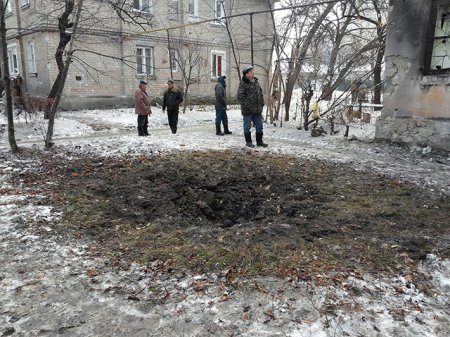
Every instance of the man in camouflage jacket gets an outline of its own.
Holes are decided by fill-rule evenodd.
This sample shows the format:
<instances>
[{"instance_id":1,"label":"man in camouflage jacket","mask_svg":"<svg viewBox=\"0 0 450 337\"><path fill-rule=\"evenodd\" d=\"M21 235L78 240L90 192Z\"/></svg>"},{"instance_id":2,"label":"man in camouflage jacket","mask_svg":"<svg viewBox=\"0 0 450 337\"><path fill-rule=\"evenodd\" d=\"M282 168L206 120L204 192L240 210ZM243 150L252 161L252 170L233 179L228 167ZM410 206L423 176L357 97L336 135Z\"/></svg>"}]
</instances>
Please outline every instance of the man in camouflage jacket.
<instances>
[{"instance_id":1,"label":"man in camouflage jacket","mask_svg":"<svg viewBox=\"0 0 450 337\"><path fill-rule=\"evenodd\" d=\"M250 147L254 147L251 136L251 124L253 121L256 131L256 136L257 146L267 147L268 145L263 142L263 119L262 115L264 104L264 99L262 89L257 79L254 75L253 67L247 67L242 70L243 78L239 85L237 94L237 98L241 106L241 112L243 116L243 126L246 145Z\"/></svg>"}]
</instances>

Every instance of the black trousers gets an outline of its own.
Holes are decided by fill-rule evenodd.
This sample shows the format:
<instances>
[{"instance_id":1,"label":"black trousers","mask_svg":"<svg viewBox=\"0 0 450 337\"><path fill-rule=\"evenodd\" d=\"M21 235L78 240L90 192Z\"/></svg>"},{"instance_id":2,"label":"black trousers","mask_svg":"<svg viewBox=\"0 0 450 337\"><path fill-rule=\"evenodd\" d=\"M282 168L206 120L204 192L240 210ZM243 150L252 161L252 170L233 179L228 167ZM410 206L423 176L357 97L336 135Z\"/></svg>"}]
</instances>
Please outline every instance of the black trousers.
<instances>
[{"instance_id":1,"label":"black trousers","mask_svg":"<svg viewBox=\"0 0 450 337\"><path fill-rule=\"evenodd\" d=\"M179 112L178 110L170 111L168 110L167 112L169 125L173 134L175 134L177 131L178 118Z\"/></svg>"},{"instance_id":2,"label":"black trousers","mask_svg":"<svg viewBox=\"0 0 450 337\"><path fill-rule=\"evenodd\" d=\"M138 131L139 135L143 135L148 133L147 129L148 125L148 115L138 115L137 120L138 127Z\"/></svg>"}]
</instances>

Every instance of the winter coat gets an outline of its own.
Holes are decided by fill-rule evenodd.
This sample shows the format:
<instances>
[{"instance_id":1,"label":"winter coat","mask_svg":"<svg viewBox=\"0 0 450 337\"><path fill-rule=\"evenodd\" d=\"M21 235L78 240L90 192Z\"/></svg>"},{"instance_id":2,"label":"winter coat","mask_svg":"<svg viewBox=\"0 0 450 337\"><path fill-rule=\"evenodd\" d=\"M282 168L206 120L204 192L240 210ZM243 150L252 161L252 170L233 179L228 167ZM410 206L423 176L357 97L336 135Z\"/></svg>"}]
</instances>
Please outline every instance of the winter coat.
<instances>
[{"instance_id":1,"label":"winter coat","mask_svg":"<svg viewBox=\"0 0 450 337\"><path fill-rule=\"evenodd\" d=\"M170 90L167 90L164 94L163 101L163 105L162 109L165 110L167 107L167 111L171 111L171 112L175 111L178 112L179 110L179 106L183 101L183 94L178 88L174 87Z\"/></svg>"},{"instance_id":2,"label":"winter coat","mask_svg":"<svg viewBox=\"0 0 450 337\"><path fill-rule=\"evenodd\" d=\"M226 89L225 91L226 85L224 76L220 76L218 79L218 82L215 87L215 109L218 110L225 111L227 110L227 106Z\"/></svg>"},{"instance_id":3,"label":"winter coat","mask_svg":"<svg viewBox=\"0 0 450 337\"><path fill-rule=\"evenodd\" d=\"M262 113L264 104L264 99L262 89L259 83L257 78L254 78L254 81L250 81L249 79L244 76L241 82L240 82L237 94L237 99L241 106L241 111L242 115L258 114Z\"/></svg>"},{"instance_id":4,"label":"winter coat","mask_svg":"<svg viewBox=\"0 0 450 337\"><path fill-rule=\"evenodd\" d=\"M135 113L139 115L147 115L151 114L150 99L149 101L148 95L145 91L138 89L135 93Z\"/></svg>"}]
</instances>

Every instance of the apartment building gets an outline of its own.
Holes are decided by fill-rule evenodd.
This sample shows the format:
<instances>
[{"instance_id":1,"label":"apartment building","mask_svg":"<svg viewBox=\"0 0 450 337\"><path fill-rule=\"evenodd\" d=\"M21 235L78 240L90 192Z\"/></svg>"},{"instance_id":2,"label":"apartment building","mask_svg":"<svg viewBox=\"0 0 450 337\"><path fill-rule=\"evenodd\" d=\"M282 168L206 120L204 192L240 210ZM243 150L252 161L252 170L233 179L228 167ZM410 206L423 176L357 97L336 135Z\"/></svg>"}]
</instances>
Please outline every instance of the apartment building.
<instances>
[{"instance_id":1,"label":"apartment building","mask_svg":"<svg viewBox=\"0 0 450 337\"><path fill-rule=\"evenodd\" d=\"M64 109L96 108L115 105L130 105L139 80L143 79L149 82L149 95L156 100L162 96L167 79L172 78L183 89L189 81L189 96L195 101L206 101L212 98L217 76L226 75L228 80L228 93L231 98L235 96L238 84L238 69L251 64L252 55L256 74L263 86L267 88L272 48L272 27L270 13L236 16L228 20L228 30L224 16L263 11L272 7L274 1L262 0L170 0L166 1L150 0L84 0L79 27L74 37L74 60L70 67L61 105ZM12 76L20 74L24 80L25 89L30 95L47 96L58 73L55 54L60 38L58 27L58 17L63 13L66 0L9 0L6 19L9 70Z\"/></svg>"}]
</instances>

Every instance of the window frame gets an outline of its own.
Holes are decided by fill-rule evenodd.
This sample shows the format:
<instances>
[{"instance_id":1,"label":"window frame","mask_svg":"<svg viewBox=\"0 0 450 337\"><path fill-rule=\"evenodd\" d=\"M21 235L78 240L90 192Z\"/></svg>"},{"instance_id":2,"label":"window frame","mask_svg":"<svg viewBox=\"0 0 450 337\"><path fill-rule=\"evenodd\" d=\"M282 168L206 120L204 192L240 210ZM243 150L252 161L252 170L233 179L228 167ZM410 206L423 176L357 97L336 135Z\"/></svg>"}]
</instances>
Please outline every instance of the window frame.
<instances>
[{"instance_id":1,"label":"window frame","mask_svg":"<svg viewBox=\"0 0 450 337\"><path fill-rule=\"evenodd\" d=\"M177 60L179 57L179 51L175 49L170 49L172 50L168 51L169 57L169 62L170 70L175 73L176 72L178 72L180 67L179 66L179 62L178 64ZM172 64L172 59L175 62L173 63ZM175 65L175 67L172 66Z\"/></svg>"},{"instance_id":2,"label":"window frame","mask_svg":"<svg viewBox=\"0 0 450 337\"><path fill-rule=\"evenodd\" d=\"M424 74L427 75L442 74L446 74L450 73L450 68L438 69L431 69L433 56L434 43L437 38L435 36L438 10L439 5L447 5L450 3L446 0L432 0L429 19L428 24L428 29L426 37L427 37L427 41L425 45L425 51ZM450 34L448 37L448 43L450 47ZM438 37L439 38L443 37Z\"/></svg>"},{"instance_id":3,"label":"window frame","mask_svg":"<svg viewBox=\"0 0 450 337\"><path fill-rule=\"evenodd\" d=\"M34 42L29 42L28 47L28 51L29 55L28 59L29 71L30 74L35 74L37 73L36 60L36 55L35 51Z\"/></svg>"},{"instance_id":4,"label":"window frame","mask_svg":"<svg viewBox=\"0 0 450 337\"><path fill-rule=\"evenodd\" d=\"M190 18L198 18L199 14L199 5L198 0L190 0L188 2L188 14ZM190 7L191 1L192 1L193 9L193 13L190 12Z\"/></svg>"},{"instance_id":5,"label":"window frame","mask_svg":"<svg viewBox=\"0 0 450 337\"><path fill-rule=\"evenodd\" d=\"M222 5L222 3L226 0L213 0L213 17L214 21L211 22L212 24L217 25L225 25L225 20L221 17L225 16L224 9ZM218 13L217 9L220 8L220 15L219 17Z\"/></svg>"},{"instance_id":6,"label":"window frame","mask_svg":"<svg viewBox=\"0 0 450 337\"><path fill-rule=\"evenodd\" d=\"M155 54L154 47L152 46L136 46L136 74L139 76L155 76ZM147 73L147 59L146 50L150 50L150 60L151 64L150 65L150 73ZM144 71L146 72L139 72L139 57L141 57L141 68L146 70ZM140 56L138 55L138 51L140 48L143 52L144 53Z\"/></svg>"},{"instance_id":7,"label":"window frame","mask_svg":"<svg viewBox=\"0 0 450 337\"><path fill-rule=\"evenodd\" d=\"M220 76L224 76L226 73L227 67L226 63L227 59L226 51L220 50L211 50L211 79L216 79ZM218 66L217 61L214 60L215 56L220 56L222 57L221 66L221 74L218 74Z\"/></svg>"},{"instance_id":8,"label":"window frame","mask_svg":"<svg viewBox=\"0 0 450 337\"><path fill-rule=\"evenodd\" d=\"M19 56L17 50L17 46L16 42L11 44L7 45L8 65L8 67L10 75L17 75L20 73L19 70L19 64L20 64L19 60ZM12 56L15 56L16 66L18 67L14 67L14 57ZM15 68L13 69L17 71L12 71L11 68Z\"/></svg>"},{"instance_id":9,"label":"window frame","mask_svg":"<svg viewBox=\"0 0 450 337\"><path fill-rule=\"evenodd\" d=\"M167 17L169 20L178 21L179 21L179 7L180 5L179 0L169 0L168 3L168 8L167 6L168 12ZM175 8L170 7L175 4L176 4L176 12L173 11Z\"/></svg>"}]
</instances>

